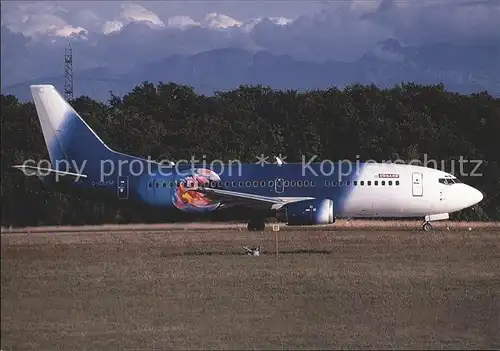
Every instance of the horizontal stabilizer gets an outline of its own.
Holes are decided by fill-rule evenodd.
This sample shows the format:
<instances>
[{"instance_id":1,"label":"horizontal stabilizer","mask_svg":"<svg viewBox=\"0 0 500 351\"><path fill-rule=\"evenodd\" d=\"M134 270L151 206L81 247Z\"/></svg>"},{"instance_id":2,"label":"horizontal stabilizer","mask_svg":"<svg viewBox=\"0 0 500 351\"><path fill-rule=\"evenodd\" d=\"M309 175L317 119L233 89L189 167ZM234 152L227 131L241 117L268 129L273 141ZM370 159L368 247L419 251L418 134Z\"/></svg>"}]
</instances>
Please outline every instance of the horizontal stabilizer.
<instances>
[{"instance_id":1,"label":"horizontal stabilizer","mask_svg":"<svg viewBox=\"0 0 500 351\"><path fill-rule=\"evenodd\" d=\"M87 178L88 175L75 173L64 171L55 170L47 168L43 168L39 167L23 165L16 165L11 167L21 170L25 175L30 176L37 176L41 177L51 175L62 176L72 178L76 178L77 181L80 178Z\"/></svg>"}]
</instances>

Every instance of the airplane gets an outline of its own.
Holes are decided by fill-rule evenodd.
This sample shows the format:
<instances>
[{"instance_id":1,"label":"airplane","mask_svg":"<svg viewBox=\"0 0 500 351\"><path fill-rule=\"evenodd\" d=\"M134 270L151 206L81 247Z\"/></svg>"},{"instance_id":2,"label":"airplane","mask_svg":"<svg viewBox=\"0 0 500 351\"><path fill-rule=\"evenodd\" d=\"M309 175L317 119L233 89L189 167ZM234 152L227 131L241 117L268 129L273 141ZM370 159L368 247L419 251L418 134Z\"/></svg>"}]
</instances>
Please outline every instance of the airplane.
<instances>
[{"instance_id":1,"label":"airplane","mask_svg":"<svg viewBox=\"0 0 500 351\"><path fill-rule=\"evenodd\" d=\"M462 182L453 175L436 169L414 165L383 163L348 163L344 161L325 163L284 163L279 157L274 164L231 163L223 164L179 164L158 162L118 152L108 147L52 85L31 85L30 88L43 134L50 158L50 168L26 164L13 166L28 175L36 175L46 184L55 188L67 186L87 192L91 190L126 201L132 201L161 210L179 210L189 213L208 214L235 208L247 216L248 224L247 229L251 231L264 231L267 218L273 217L289 225L325 225L335 223L337 218L423 218L422 230L427 231L432 229L431 222L448 219L449 214L475 205L483 200L483 194L478 190Z\"/></svg>"}]
</instances>

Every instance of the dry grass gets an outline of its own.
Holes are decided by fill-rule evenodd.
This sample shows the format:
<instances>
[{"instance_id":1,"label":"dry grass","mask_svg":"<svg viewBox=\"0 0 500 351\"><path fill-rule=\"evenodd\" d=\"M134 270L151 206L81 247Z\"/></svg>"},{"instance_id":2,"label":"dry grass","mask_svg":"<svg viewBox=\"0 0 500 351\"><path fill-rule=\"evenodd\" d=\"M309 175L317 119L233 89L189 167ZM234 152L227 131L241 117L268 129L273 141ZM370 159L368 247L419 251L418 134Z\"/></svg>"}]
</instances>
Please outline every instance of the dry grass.
<instances>
[{"instance_id":1,"label":"dry grass","mask_svg":"<svg viewBox=\"0 0 500 351\"><path fill-rule=\"evenodd\" d=\"M498 232L466 231L424 233L420 231L306 231L290 230L280 232L280 255L274 256L274 234L230 230L218 231L170 231L146 232L42 234L2 235L2 297L1 350L41 349L189 349L400 348L463 348L476 349L500 347L500 236ZM240 255L242 245L262 243L266 251L260 258Z\"/></svg>"}]
</instances>

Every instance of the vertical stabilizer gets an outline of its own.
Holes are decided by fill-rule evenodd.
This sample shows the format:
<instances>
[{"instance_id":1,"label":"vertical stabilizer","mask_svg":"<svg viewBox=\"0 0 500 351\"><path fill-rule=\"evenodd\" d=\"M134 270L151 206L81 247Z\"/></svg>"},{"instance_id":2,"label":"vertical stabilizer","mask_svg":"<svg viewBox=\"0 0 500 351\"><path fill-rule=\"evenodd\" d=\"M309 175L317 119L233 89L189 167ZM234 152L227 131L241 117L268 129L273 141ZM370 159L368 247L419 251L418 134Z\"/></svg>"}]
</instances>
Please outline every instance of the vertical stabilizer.
<instances>
[{"instance_id":1,"label":"vertical stabilizer","mask_svg":"<svg viewBox=\"0 0 500 351\"><path fill-rule=\"evenodd\" d=\"M106 159L112 152L70 105L52 85L31 85L31 91L52 165L56 169L61 160L64 160L71 165L81 165L85 163L90 165L98 163L102 159Z\"/></svg>"}]
</instances>

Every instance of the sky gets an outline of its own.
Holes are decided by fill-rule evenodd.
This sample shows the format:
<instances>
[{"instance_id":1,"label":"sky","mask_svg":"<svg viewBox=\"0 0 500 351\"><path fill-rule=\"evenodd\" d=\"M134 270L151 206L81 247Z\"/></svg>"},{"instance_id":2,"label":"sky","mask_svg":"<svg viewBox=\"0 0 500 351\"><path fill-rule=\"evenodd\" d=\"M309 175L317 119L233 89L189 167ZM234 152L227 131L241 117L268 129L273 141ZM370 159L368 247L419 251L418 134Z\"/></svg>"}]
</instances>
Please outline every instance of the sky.
<instances>
[{"instance_id":1,"label":"sky","mask_svg":"<svg viewBox=\"0 0 500 351\"><path fill-rule=\"evenodd\" d=\"M61 68L50 59L70 40L80 59L79 69L113 65L119 69L129 69L135 65L176 54L193 54L217 48L234 47L252 51L267 50L275 54L287 54L299 59L314 61L333 60L348 62L357 60L387 38L395 38L403 45L421 45L438 42L460 45L471 45L481 43L500 43L500 0L409 0L405 1L383 0L310 1L286 0L251 1L247 0L219 1L116 1L2 1L1 6L2 38L2 85L18 81L43 69L48 74ZM15 67L23 69L12 72Z\"/></svg>"}]
</instances>

